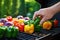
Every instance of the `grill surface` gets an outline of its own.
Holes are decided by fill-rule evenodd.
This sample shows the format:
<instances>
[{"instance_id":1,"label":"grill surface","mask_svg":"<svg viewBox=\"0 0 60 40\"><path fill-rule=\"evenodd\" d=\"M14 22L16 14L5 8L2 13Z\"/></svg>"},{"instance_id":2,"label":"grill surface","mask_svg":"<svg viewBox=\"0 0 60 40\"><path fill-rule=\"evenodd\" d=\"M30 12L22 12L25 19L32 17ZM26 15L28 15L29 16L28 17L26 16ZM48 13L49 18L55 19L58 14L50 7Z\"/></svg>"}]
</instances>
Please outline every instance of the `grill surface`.
<instances>
[{"instance_id":1,"label":"grill surface","mask_svg":"<svg viewBox=\"0 0 60 40\"><path fill-rule=\"evenodd\" d=\"M37 40L45 38L49 36L53 36L52 37L60 33L60 28L54 28L49 31L45 30L42 29L41 32L37 33L34 33L31 35L25 33L19 32L18 37L16 38L1 38L0 40L36 40L37 38Z\"/></svg>"}]
</instances>

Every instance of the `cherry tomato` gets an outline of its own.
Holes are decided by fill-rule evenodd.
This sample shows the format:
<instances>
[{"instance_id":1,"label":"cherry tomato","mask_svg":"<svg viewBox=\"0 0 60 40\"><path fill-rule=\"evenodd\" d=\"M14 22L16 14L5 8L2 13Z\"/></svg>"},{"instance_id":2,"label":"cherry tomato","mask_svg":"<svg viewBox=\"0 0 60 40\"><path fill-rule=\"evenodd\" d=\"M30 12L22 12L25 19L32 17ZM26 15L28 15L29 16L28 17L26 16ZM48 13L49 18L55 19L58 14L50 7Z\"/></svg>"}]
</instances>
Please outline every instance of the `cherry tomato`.
<instances>
[{"instance_id":1,"label":"cherry tomato","mask_svg":"<svg viewBox=\"0 0 60 40\"><path fill-rule=\"evenodd\" d=\"M4 23L0 23L0 26L4 26Z\"/></svg>"},{"instance_id":2,"label":"cherry tomato","mask_svg":"<svg viewBox=\"0 0 60 40\"><path fill-rule=\"evenodd\" d=\"M58 27L58 20L55 19L54 22L54 27Z\"/></svg>"},{"instance_id":3,"label":"cherry tomato","mask_svg":"<svg viewBox=\"0 0 60 40\"><path fill-rule=\"evenodd\" d=\"M7 16L7 20L9 21L12 21L12 16Z\"/></svg>"}]
</instances>

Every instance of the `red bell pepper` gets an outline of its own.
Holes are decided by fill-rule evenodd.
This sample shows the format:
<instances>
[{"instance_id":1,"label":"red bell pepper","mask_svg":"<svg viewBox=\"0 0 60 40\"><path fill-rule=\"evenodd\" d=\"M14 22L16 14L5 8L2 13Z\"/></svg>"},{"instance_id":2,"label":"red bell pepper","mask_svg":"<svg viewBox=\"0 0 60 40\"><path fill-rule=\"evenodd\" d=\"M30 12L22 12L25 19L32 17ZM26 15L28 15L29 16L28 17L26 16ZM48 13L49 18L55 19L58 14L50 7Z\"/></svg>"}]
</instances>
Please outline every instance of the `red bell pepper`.
<instances>
[{"instance_id":1,"label":"red bell pepper","mask_svg":"<svg viewBox=\"0 0 60 40\"><path fill-rule=\"evenodd\" d=\"M19 24L21 23L15 23L14 27L15 26L18 27L20 31L20 32L24 32L24 23Z\"/></svg>"},{"instance_id":2,"label":"red bell pepper","mask_svg":"<svg viewBox=\"0 0 60 40\"><path fill-rule=\"evenodd\" d=\"M15 23L14 26L19 27L20 23Z\"/></svg>"},{"instance_id":3,"label":"red bell pepper","mask_svg":"<svg viewBox=\"0 0 60 40\"><path fill-rule=\"evenodd\" d=\"M58 20L55 19L54 22L54 27L58 27Z\"/></svg>"},{"instance_id":4,"label":"red bell pepper","mask_svg":"<svg viewBox=\"0 0 60 40\"><path fill-rule=\"evenodd\" d=\"M14 26L18 26L19 22L17 21L13 21Z\"/></svg>"},{"instance_id":5,"label":"red bell pepper","mask_svg":"<svg viewBox=\"0 0 60 40\"><path fill-rule=\"evenodd\" d=\"M20 23L22 24L18 25L19 30L22 32L24 32L24 23Z\"/></svg>"}]
</instances>

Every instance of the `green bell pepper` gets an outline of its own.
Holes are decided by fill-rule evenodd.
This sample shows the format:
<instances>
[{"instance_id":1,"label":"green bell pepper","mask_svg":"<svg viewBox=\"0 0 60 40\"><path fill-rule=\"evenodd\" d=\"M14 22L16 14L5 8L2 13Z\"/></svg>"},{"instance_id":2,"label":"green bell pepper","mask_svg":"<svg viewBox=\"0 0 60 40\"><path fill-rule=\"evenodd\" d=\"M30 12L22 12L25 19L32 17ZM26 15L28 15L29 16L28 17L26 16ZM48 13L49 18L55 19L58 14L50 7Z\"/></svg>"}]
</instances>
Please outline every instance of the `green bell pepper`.
<instances>
[{"instance_id":1,"label":"green bell pepper","mask_svg":"<svg viewBox=\"0 0 60 40\"><path fill-rule=\"evenodd\" d=\"M39 23L41 20L41 18L37 17L36 18L34 21L34 28L35 32L40 32L40 31L42 27Z\"/></svg>"},{"instance_id":2,"label":"green bell pepper","mask_svg":"<svg viewBox=\"0 0 60 40\"><path fill-rule=\"evenodd\" d=\"M34 24L35 26L38 25L41 19L38 17L36 17L35 21L34 19Z\"/></svg>"},{"instance_id":3,"label":"green bell pepper","mask_svg":"<svg viewBox=\"0 0 60 40\"><path fill-rule=\"evenodd\" d=\"M6 30L6 27L0 27L0 38L2 38L3 37Z\"/></svg>"},{"instance_id":4,"label":"green bell pepper","mask_svg":"<svg viewBox=\"0 0 60 40\"><path fill-rule=\"evenodd\" d=\"M42 28L42 26L40 25L38 25L34 27L35 32L40 32L40 31Z\"/></svg>"},{"instance_id":5,"label":"green bell pepper","mask_svg":"<svg viewBox=\"0 0 60 40\"><path fill-rule=\"evenodd\" d=\"M6 36L7 38L11 38L12 32L11 27L7 27L6 32Z\"/></svg>"},{"instance_id":6,"label":"green bell pepper","mask_svg":"<svg viewBox=\"0 0 60 40\"><path fill-rule=\"evenodd\" d=\"M16 38L18 34L18 30L19 32L18 27L11 27L12 31L12 38Z\"/></svg>"},{"instance_id":7,"label":"green bell pepper","mask_svg":"<svg viewBox=\"0 0 60 40\"><path fill-rule=\"evenodd\" d=\"M37 16L35 20L29 20L25 23L28 24L34 24L34 31L36 32L40 32L40 31L42 27L43 26L39 25L39 23L41 19L38 17Z\"/></svg>"},{"instance_id":8,"label":"green bell pepper","mask_svg":"<svg viewBox=\"0 0 60 40\"><path fill-rule=\"evenodd\" d=\"M6 37L9 38L13 38L17 37L18 33L18 31L19 31L17 27L11 26L9 27L7 27L6 33Z\"/></svg>"},{"instance_id":9,"label":"green bell pepper","mask_svg":"<svg viewBox=\"0 0 60 40\"><path fill-rule=\"evenodd\" d=\"M34 20L27 20L29 21L25 21L24 24L26 25L30 23L30 24L34 24Z\"/></svg>"}]
</instances>

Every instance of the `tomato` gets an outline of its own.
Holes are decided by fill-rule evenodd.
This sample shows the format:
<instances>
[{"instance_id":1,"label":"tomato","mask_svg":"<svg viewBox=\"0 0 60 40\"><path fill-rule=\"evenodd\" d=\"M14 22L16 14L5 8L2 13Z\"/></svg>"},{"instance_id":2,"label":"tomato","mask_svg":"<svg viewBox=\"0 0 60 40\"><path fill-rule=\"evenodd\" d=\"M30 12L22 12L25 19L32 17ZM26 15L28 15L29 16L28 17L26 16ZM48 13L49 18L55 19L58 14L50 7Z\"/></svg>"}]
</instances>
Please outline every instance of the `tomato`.
<instances>
[{"instance_id":1,"label":"tomato","mask_svg":"<svg viewBox=\"0 0 60 40\"><path fill-rule=\"evenodd\" d=\"M4 23L0 23L0 26L4 26Z\"/></svg>"},{"instance_id":2,"label":"tomato","mask_svg":"<svg viewBox=\"0 0 60 40\"><path fill-rule=\"evenodd\" d=\"M58 27L58 20L55 19L54 22L54 27Z\"/></svg>"},{"instance_id":3,"label":"tomato","mask_svg":"<svg viewBox=\"0 0 60 40\"><path fill-rule=\"evenodd\" d=\"M12 21L12 16L7 16L7 20L9 21Z\"/></svg>"}]
</instances>

